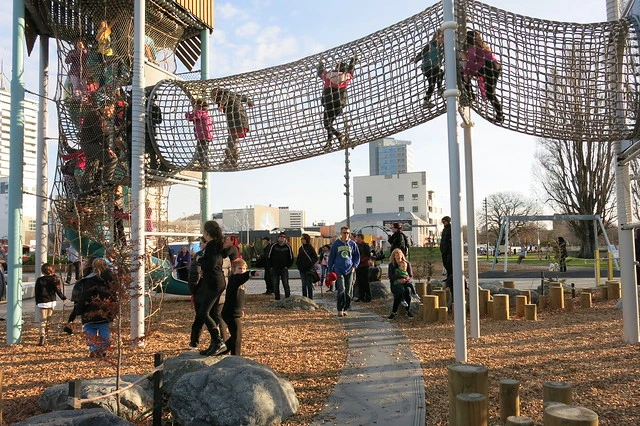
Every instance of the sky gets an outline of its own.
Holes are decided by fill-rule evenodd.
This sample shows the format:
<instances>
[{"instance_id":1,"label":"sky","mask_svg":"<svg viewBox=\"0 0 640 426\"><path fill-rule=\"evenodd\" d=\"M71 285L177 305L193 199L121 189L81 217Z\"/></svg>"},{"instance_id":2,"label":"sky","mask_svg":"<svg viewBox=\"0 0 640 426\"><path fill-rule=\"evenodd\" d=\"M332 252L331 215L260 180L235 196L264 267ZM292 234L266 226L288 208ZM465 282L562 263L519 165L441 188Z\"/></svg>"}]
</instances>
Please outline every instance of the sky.
<instances>
[{"instance_id":1,"label":"sky","mask_svg":"<svg viewBox=\"0 0 640 426\"><path fill-rule=\"evenodd\" d=\"M298 0L245 0L231 1L215 0L215 28L211 36L210 70L212 79L260 69L296 60L366 36L418 13L434 4L435 0L408 0L391 2L387 0L302 2ZM344 172L344 151L282 165L250 171L212 174L211 198L214 212L253 205L287 206L291 209L306 211L306 225L321 221L332 223L345 219ZM499 128L475 115L473 133L474 194L476 209L489 194L508 191L535 198L539 192L533 173L535 165L536 138ZM445 214L450 213L448 151L446 120L445 115L391 137L411 141L414 154L414 171L426 171L428 179ZM488 5L536 18L586 23L606 21L606 0L538 0L533 2L522 0L484 0ZM171 189L168 209L170 220L199 212L198 190L187 186L175 186ZM0 52L5 62L4 73L10 76L11 28L11 2L0 3ZM351 177L369 175L368 145L364 144L351 151ZM26 89L37 92L38 49L26 59ZM50 169L55 166L55 143L50 143ZM55 49L52 43L51 66L56 67ZM56 122L49 121L49 134L55 133ZM462 131L458 138L462 145Z\"/></svg>"}]
</instances>

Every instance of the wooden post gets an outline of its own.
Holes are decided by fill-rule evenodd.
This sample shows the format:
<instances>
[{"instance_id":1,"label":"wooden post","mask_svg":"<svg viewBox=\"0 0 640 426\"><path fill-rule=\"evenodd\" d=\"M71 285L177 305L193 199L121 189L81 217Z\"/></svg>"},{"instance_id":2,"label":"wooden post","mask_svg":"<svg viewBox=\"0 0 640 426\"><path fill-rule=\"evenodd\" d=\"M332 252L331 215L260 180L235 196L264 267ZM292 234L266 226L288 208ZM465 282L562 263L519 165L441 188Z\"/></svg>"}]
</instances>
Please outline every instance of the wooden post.
<instances>
[{"instance_id":1,"label":"wooden post","mask_svg":"<svg viewBox=\"0 0 640 426\"><path fill-rule=\"evenodd\" d=\"M81 391L81 380L72 381L68 382L68 395L67 404L69 409L73 410L77 409L81 409L81 403L80 399Z\"/></svg>"},{"instance_id":2,"label":"wooden post","mask_svg":"<svg viewBox=\"0 0 640 426\"><path fill-rule=\"evenodd\" d=\"M439 300L438 296L434 295L426 295L422 296L423 310L423 317L424 321L428 323L432 323L438 321L438 316Z\"/></svg>"},{"instance_id":3,"label":"wooden post","mask_svg":"<svg viewBox=\"0 0 640 426\"><path fill-rule=\"evenodd\" d=\"M521 416L509 416L505 422L505 426L534 426L535 424L532 418Z\"/></svg>"},{"instance_id":4,"label":"wooden post","mask_svg":"<svg viewBox=\"0 0 640 426\"><path fill-rule=\"evenodd\" d=\"M573 299L570 297L568 297L564 302L566 312L567 311L573 311L574 306Z\"/></svg>"},{"instance_id":5,"label":"wooden post","mask_svg":"<svg viewBox=\"0 0 640 426\"><path fill-rule=\"evenodd\" d=\"M153 426L162 426L162 409L163 395L162 391L163 379L163 370L153 372L153 398L154 402L153 409ZM154 367L160 367L163 363L163 353L155 353L154 356Z\"/></svg>"},{"instance_id":6,"label":"wooden post","mask_svg":"<svg viewBox=\"0 0 640 426\"><path fill-rule=\"evenodd\" d=\"M550 406L557 405L567 405L560 402L554 401L545 401L547 402L543 402L543 410Z\"/></svg>"},{"instance_id":7,"label":"wooden post","mask_svg":"<svg viewBox=\"0 0 640 426\"><path fill-rule=\"evenodd\" d=\"M432 295L437 296L439 300L438 301L438 306L448 306L447 303L447 295L446 290L439 289L437 290L433 290Z\"/></svg>"},{"instance_id":8,"label":"wooden post","mask_svg":"<svg viewBox=\"0 0 640 426\"><path fill-rule=\"evenodd\" d=\"M543 383L543 402L553 401L556 402L560 402L567 405L572 405L572 388L570 384L566 382L561 382L549 381Z\"/></svg>"},{"instance_id":9,"label":"wooden post","mask_svg":"<svg viewBox=\"0 0 640 426\"><path fill-rule=\"evenodd\" d=\"M438 309L438 322L441 323L446 323L448 319L448 308L445 306L440 306Z\"/></svg>"},{"instance_id":10,"label":"wooden post","mask_svg":"<svg viewBox=\"0 0 640 426\"><path fill-rule=\"evenodd\" d=\"M0 369L0 425L3 424L3 370ZM1 270L0 273L4 273Z\"/></svg>"},{"instance_id":11,"label":"wooden post","mask_svg":"<svg viewBox=\"0 0 640 426\"><path fill-rule=\"evenodd\" d=\"M550 286L549 289L550 301L550 305L551 309L564 309L564 290L561 284L560 286Z\"/></svg>"},{"instance_id":12,"label":"wooden post","mask_svg":"<svg viewBox=\"0 0 640 426\"><path fill-rule=\"evenodd\" d=\"M482 316L486 316L487 314L487 303L490 299L490 290L486 289L479 289L479 315Z\"/></svg>"},{"instance_id":13,"label":"wooden post","mask_svg":"<svg viewBox=\"0 0 640 426\"><path fill-rule=\"evenodd\" d=\"M488 395L488 370L485 366L470 364L452 364L447 367L448 372L449 418L449 425L457 425L457 412L456 407L457 395L464 393L478 393L482 395Z\"/></svg>"},{"instance_id":14,"label":"wooden post","mask_svg":"<svg viewBox=\"0 0 640 426\"><path fill-rule=\"evenodd\" d=\"M493 316L495 320L510 320L509 311L509 294L495 294L493 297L494 301L493 308L494 309Z\"/></svg>"},{"instance_id":15,"label":"wooden post","mask_svg":"<svg viewBox=\"0 0 640 426\"><path fill-rule=\"evenodd\" d=\"M487 300L487 316L491 318L493 318L494 312L494 302L493 300L489 300L488 302Z\"/></svg>"},{"instance_id":16,"label":"wooden post","mask_svg":"<svg viewBox=\"0 0 640 426\"><path fill-rule=\"evenodd\" d=\"M421 302L418 306L418 312L417 319L421 320L422 319L424 318L424 306Z\"/></svg>"},{"instance_id":17,"label":"wooden post","mask_svg":"<svg viewBox=\"0 0 640 426\"><path fill-rule=\"evenodd\" d=\"M522 318L520 317L524 317L525 311L524 313L525 307L526 302L527 304L527 297L524 295L517 295L516 297L515 295L516 307L516 316Z\"/></svg>"},{"instance_id":18,"label":"wooden post","mask_svg":"<svg viewBox=\"0 0 640 426\"><path fill-rule=\"evenodd\" d=\"M458 426L488 426L488 407L487 398L485 395L478 393L461 393L456 396L456 403L457 419L455 425Z\"/></svg>"},{"instance_id":19,"label":"wooden post","mask_svg":"<svg viewBox=\"0 0 640 426\"><path fill-rule=\"evenodd\" d=\"M537 321L537 305L533 304L526 304L525 307L525 320L536 321Z\"/></svg>"},{"instance_id":20,"label":"wooden post","mask_svg":"<svg viewBox=\"0 0 640 426\"><path fill-rule=\"evenodd\" d=\"M607 300L608 298L608 288L605 284L605 286L600 286L600 293L601 297L603 300Z\"/></svg>"},{"instance_id":21,"label":"wooden post","mask_svg":"<svg viewBox=\"0 0 640 426\"><path fill-rule=\"evenodd\" d=\"M427 294L427 284L424 282L419 282L415 283L415 289L418 296L428 295Z\"/></svg>"},{"instance_id":22,"label":"wooden post","mask_svg":"<svg viewBox=\"0 0 640 426\"><path fill-rule=\"evenodd\" d=\"M541 310L544 309L546 309L549 305L549 296L547 295L540 295L539 298L539 306Z\"/></svg>"},{"instance_id":23,"label":"wooden post","mask_svg":"<svg viewBox=\"0 0 640 426\"><path fill-rule=\"evenodd\" d=\"M529 290L520 290L520 294L523 295L527 297L526 302L526 304L530 304L532 299L531 298L531 291Z\"/></svg>"},{"instance_id":24,"label":"wooden post","mask_svg":"<svg viewBox=\"0 0 640 426\"><path fill-rule=\"evenodd\" d=\"M569 405L554 405L544 409L543 422L545 426L598 426L599 422L597 414L593 411L584 407Z\"/></svg>"},{"instance_id":25,"label":"wooden post","mask_svg":"<svg viewBox=\"0 0 640 426\"><path fill-rule=\"evenodd\" d=\"M502 422L506 422L507 418L511 416L519 416L520 412L519 384L519 380L509 379L504 379L499 381L500 397L500 417Z\"/></svg>"},{"instance_id":26,"label":"wooden post","mask_svg":"<svg viewBox=\"0 0 640 426\"><path fill-rule=\"evenodd\" d=\"M607 288L607 298L610 300L616 300L621 298L621 285L619 281L609 280L607 282L606 280Z\"/></svg>"},{"instance_id":27,"label":"wooden post","mask_svg":"<svg viewBox=\"0 0 640 426\"><path fill-rule=\"evenodd\" d=\"M515 282L513 281L503 281L503 286L504 288L515 289Z\"/></svg>"},{"instance_id":28,"label":"wooden post","mask_svg":"<svg viewBox=\"0 0 640 426\"><path fill-rule=\"evenodd\" d=\"M581 307L584 308L591 308L592 306L592 296L590 292L581 292L581 297L580 295L581 303Z\"/></svg>"}]
</instances>

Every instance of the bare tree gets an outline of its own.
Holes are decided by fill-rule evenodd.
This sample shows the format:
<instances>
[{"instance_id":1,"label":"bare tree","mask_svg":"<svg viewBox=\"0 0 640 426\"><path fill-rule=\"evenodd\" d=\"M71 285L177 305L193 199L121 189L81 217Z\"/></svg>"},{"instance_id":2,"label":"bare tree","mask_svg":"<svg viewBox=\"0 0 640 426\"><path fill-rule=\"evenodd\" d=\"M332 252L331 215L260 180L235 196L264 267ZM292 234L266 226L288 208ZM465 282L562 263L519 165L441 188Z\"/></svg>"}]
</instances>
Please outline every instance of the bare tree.
<instances>
[{"instance_id":1,"label":"bare tree","mask_svg":"<svg viewBox=\"0 0 640 426\"><path fill-rule=\"evenodd\" d=\"M615 196L614 185L614 169L615 165L614 144L609 142L595 143L586 143L552 140L538 140L539 148L536 155L539 167L536 173L548 198L547 202L558 214L600 215L606 228L610 227L615 218L613 201ZM579 240L581 245L578 257L594 258L594 225L589 221L568 221L568 226Z\"/></svg>"},{"instance_id":2,"label":"bare tree","mask_svg":"<svg viewBox=\"0 0 640 426\"><path fill-rule=\"evenodd\" d=\"M497 192L489 195L486 199L486 215L484 206L476 212L479 224L478 229L481 235L483 235L482 230L488 229L491 238L495 241L497 240L502 223L505 216L535 215L539 213L535 200L528 199L521 194L513 192ZM534 241L533 236L537 230L535 222L517 221L510 221L509 226L509 235L515 235L521 242L530 241Z\"/></svg>"}]
</instances>

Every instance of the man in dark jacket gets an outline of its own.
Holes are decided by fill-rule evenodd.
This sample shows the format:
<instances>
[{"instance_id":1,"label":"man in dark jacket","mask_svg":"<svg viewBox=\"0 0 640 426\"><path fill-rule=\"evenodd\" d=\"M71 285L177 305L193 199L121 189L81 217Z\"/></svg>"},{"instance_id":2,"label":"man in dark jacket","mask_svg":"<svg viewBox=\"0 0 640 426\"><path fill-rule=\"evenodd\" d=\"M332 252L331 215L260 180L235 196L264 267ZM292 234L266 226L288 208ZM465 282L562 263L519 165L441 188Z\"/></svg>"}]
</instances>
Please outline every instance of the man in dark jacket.
<instances>
[{"instance_id":1,"label":"man in dark jacket","mask_svg":"<svg viewBox=\"0 0 640 426\"><path fill-rule=\"evenodd\" d=\"M388 239L390 246L390 252L393 252L394 249L399 248L403 253L406 257L408 254L408 240L406 236L402 231L402 224L395 222L397 223L393 223L391 229L393 233Z\"/></svg>"},{"instance_id":2,"label":"man in dark jacket","mask_svg":"<svg viewBox=\"0 0 640 426\"><path fill-rule=\"evenodd\" d=\"M290 297L290 292L288 268L292 266L294 259L293 252L291 246L288 244L286 234L281 232L278 238L278 242L271 245L266 260L267 267L270 269L272 279L273 291L275 296L275 300L280 300L280 280L282 280L282 284L285 292L285 298Z\"/></svg>"},{"instance_id":3,"label":"man in dark jacket","mask_svg":"<svg viewBox=\"0 0 640 426\"><path fill-rule=\"evenodd\" d=\"M371 259L371 247L365 242L363 233L358 233L356 236L356 242L359 252L360 258L360 262L356 270L356 284L358 291L359 300L366 303L371 302L371 293L369 277L369 262Z\"/></svg>"},{"instance_id":4,"label":"man in dark jacket","mask_svg":"<svg viewBox=\"0 0 640 426\"><path fill-rule=\"evenodd\" d=\"M446 286L450 289L451 295L451 300L453 300L453 277L452 254L451 218L448 216L443 217L441 222L444 226L441 236L440 247L443 265L447 273L446 282Z\"/></svg>"},{"instance_id":5,"label":"man in dark jacket","mask_svg":"<svg viewBox=\"0 0 640 426\"><path fill-rule=\"evenodd\" d=\"M264 267L264 279L266 287L265 295L270 295L274 293L271 272L269 267L267 264L267 259L272 245L271 240L268 236L262 237L263 249L263 253L260 265Z\"/></svg>"}]
</instances>

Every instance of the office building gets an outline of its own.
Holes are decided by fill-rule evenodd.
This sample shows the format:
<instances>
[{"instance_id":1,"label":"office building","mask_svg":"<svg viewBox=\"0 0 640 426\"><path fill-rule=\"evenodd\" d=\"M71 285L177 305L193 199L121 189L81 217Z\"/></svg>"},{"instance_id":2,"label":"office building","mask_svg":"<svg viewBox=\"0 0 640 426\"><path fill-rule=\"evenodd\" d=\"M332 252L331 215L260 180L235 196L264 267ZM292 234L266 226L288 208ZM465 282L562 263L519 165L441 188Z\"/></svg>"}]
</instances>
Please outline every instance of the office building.
<instances>
[{"instance_id":1,"label":"office building","mask_svg":"<svg viewBox=\"0 0 640 426\"><path fill-rule=\"evenodd\" d=\"M403 141L392 138L382 138L369 143L370 171L370 176L378 175L401 174L410 172L413 168L413 153L410 141Z\"/></svg>"}]
</instances>

